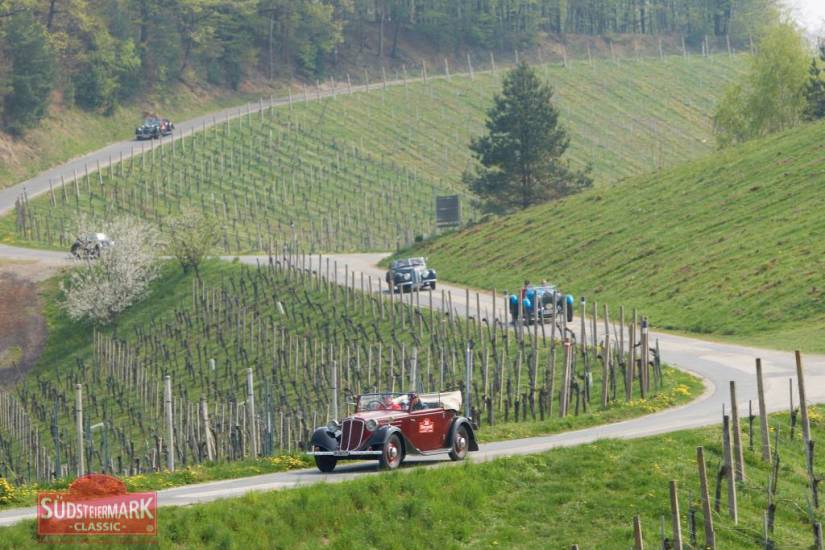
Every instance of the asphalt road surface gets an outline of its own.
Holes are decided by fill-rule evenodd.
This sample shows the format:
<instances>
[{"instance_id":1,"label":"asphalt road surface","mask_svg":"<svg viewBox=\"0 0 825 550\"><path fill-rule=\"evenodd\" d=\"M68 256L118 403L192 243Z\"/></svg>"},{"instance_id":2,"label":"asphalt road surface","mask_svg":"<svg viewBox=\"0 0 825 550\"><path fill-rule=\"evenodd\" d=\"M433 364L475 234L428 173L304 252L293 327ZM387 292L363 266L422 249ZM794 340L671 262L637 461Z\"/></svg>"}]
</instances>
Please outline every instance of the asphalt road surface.
<instances>
[{"instance_id":1,"label":"asphalt road surface","mask_svg":"<svg viewBox=\"0 0 825 550\"><path fill-rule=\"evenodd\" d=\"M788 408L789 381L793 384L794 398L797 403L795 359L792 353L775 351L652 332L651 343L658 339L664 362L701 377L705 383L705 393L689 404L632 420L549 436L485 444L469 460L482 461L505 456L542 452L558 447L578 445L606 438L630 439L720 423L722 410L730 403L729 382L736 381L740 413L747 415L748 399L757 404L755 358L762 358L767 407L770 412ZM207 483L159 491L160 505L184 505L241 495L250 491L282 489L321 482L332 483L377 473L375 463L343 463L330 475L310 469ZM141 145L131 141L123 141L60 165L18 185L0 191L0 215L12 209L15 201L24 190L30 198L48 191L50 182L55 186L89 170L115 162L139 152ZM384 270L376 266L385 254L351 254L306 259L305 267L339 282L361 288L362 273L366 289L371 278L375 292L387 292L382 287ZM432 306L440 310L452 309L454 314L485 318L504 318L503 300L500 294L495 309L491 293L473 291L467 300L467 290L462 287L438 283L438 290L431 292L424 291L415 296L421 306ZM68 253L20 248L0 245L0 259L42 263L52 266L70 265L74 261ZM808 403L825 403L825 355L803 357ZM171 139L178 139L188 133L259 109L262 104L251 104L244 108L233 108L177 124L175 135ZM0 511L0 525L8 525L35 516L34 508ZM407 464L451 465L445 454L443 457L411 458ZM246 256L240 259L245 264L267 263L270 258ZM290 100L284 98L271 101L272 105L284 105ZM578 318L570 327L577 332L579 327ZM157 146L157 142L143 142L145 147ZM331 95L332 91L323 91L321 97Z\"/></svg>"}]
</instances>

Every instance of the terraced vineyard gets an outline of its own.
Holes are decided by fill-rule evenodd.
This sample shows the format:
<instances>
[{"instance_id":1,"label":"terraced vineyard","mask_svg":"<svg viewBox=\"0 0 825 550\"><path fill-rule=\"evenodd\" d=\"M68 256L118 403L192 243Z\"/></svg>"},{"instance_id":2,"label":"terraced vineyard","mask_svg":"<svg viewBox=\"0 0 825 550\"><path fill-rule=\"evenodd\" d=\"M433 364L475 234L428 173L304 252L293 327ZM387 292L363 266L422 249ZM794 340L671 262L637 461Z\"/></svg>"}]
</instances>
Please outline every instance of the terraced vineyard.
<instances>
[{"instance_id":1,"label":"terraced vineyard","mask_svg":"<svg viewBox=\"0 0 825 550\"><path fill-rule=\"evenodd\" d=\"M471 161L467 143L483 131L484 114L499 87L502 70L419 79L401 74L396 84L374 83L366 91L355 93L339 82L333 97L314 99L318 91L310 90L286 104L222 123L178 141L145 150L136 143L136 156L99 172L91 165L72 182L33 200L21 199L16 212L0 220L0 240L63 247L74 237L75 219L82 213L101 220L125 211L163 225L165 218L189 207L214 213L222 228L222 247L225 252L264 251L292 243L313 251L384 250L434 231L434 195L457 192L463 196L465 221L475 216L472 198L462 186L461 175ZM572 138L570 158L577 165L591 164L596 182L603 184L700 156L712 149L709 115L725 84L739 73L744 58L721 56L702 57L576 62L567 67L544 65L538 71L556 88L556 99Z\"/></svg>"},{"instance_id":2,"label":"terraced vineyard","mask_svg":"<svg viewBox=\"0 0 825 550\"><path fill-rule=\"evenodd\" d=\"M56 309L49 312L50 337L39 364L11 393L0 392L0 476L18 483L70 476L79 470L75 386L80 383L83 397L82 446L86 469L126 474L158 470L172 453L178 466L215 460L228 461L305 449L311 429L344 415L352 396L365 391L408 391L413 385L424 392L465 388L465 342L475 339L472 386L473 418L501 437L561 431L637 416L687 401L702 386L694 377L662 366L651 353L644 400L639 383L624 374L632 353L623 343L613 342L607 355L596 342L558 347L549 326L535 327L519 338L500 321L491 323L422 307L431 294L386 295L369 277L364 283L365 292L328 283L318 272L274 260L272 264L255 267L214 260L203 268L201 281L168 265L148 300L131 308L118 320L116 330L92 328L72 322ZM611 356L607 392L600 391L606 382L598 357ZM166 375L173 420L167 423ZM57 299L57 281L53 281L48 298ZM174 445L169 445L169 426L174 430Z\"/></svg>"}]
</instances>

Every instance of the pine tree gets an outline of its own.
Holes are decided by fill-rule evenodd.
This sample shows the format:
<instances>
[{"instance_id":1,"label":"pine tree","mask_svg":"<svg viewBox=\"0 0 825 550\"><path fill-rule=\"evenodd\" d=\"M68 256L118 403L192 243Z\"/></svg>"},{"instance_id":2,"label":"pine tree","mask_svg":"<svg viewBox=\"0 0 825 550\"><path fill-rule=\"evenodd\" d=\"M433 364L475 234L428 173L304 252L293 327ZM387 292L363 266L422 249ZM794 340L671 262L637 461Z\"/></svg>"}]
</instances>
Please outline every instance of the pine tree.
<instances>
[{"instance_id":1,"label":"pine tree","mask_svg":"<svg viewBox=\"0 0 825 550\"><path fill-rule=\"evenodd\" d=\"M820 45L819 50L819 61L815 57L812 61L809 70L809 79L805 89L805 94L807 105L805 115L810 120L816 120L825 118L825 80L822 75L823 71L819 66L820 61L825 63L825 43Z\"/></svg>"},{"instance_id":2,"label":"pine tree","mask_svg":"<svg viewBox=\"0 0 825 550\"><path fill-rule=\"evenodd\" d=\"M486 126L489 134L473 141L470 148L481 165L474 173L465 173L465 180L478 195L487 201L488 209L495 211L504 211L514 208L524 208L572 194L592 184L587 172L573 171L561 158L569 146L569 139L565 129L559 123L559 113L551 102L553 92L550 86L541 82L534 70L524 62L505 75L502 94L495 96L493 106L488 112Z\"/></svg>"}]
</instances>

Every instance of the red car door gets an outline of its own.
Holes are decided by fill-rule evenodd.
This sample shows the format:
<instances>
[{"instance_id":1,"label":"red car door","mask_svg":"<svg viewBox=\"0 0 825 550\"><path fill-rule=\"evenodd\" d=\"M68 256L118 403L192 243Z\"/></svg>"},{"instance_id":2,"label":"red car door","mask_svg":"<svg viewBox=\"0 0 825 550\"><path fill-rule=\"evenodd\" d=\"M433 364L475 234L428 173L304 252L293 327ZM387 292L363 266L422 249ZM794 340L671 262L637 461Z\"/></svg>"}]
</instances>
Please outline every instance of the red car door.
<instances>
[{"instance_id":1,"label":"red car door","mask_svg":"<svg viewBox=\"0 0 825 550\"><path fill-rule=\"evenodd\" d=\"M446 448L446 438L450 425L451 415L442 408L412 411L407 419L404 431L405 435L415 446L419 450L424 452Z\"/></svg>"}]
</instances>

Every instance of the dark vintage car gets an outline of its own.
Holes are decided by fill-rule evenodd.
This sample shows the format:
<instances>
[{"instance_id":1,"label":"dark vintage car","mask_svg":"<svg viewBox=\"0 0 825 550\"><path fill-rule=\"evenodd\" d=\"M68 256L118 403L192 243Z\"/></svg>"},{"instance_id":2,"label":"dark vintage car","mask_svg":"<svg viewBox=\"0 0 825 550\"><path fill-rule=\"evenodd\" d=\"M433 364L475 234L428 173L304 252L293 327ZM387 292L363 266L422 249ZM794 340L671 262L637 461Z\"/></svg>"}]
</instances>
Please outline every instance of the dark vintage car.
<instances>
[{"instance_id":1,"label":"dark vintage car","mask_svg":"<svg viewBox=\"0 0 825 550\"><path fill-rule=\"evenodd\" d=\"M395 292L402 291L412 291L428 288L432 290L436 289L437 277L435 270L428 268L423 257L413 258L394 260L385 276L386 281Z\"/></svg>"},{"instance_id":2,"label":"dark vintage car","mask_svg":"<svg viewBox=\"0 0 825 550\"><path fill-rule=\"evenodd\" d=\"M312 449L309 454L313 455L318 469L323 472L332 472L339 460L378 460L382 469L397 469L407 456L447 453L453 461L463 460L468 452L479 450L471 420L459 414L462 404L461 391L438 393L374 393L361 395L357 399L354 414L342 420L340 424L335 421L314 431L311 441Z\"/></svg>"},{"instance_id":3,"label":"dark vintage car","mask_svg":"<svg viewBox=\"0 0 825 550\"><path fill-rule=\"evenodd\" d=\"M573 321L574 298L571 294L565 295L553 285L540 285L542 286L522 288L520 295L513 294L509 298L509 305L511 317L516 322L522 315L526 322L538 321L545 322L551 319L556 315L564 315L566 303L567 322ZM521 297L521 307L519 307L519 297Z\"/></svg>"},{"instance_id":4,"label":"dark vintage car","mask_svg":"<svg viewBox=\"0 0 825 550\"><path fill-rule=\"evenodd\" d=\"M156 117L147 117L141 125L135 129L136 140L157 139L163 136L171 135L175 125L167 119Z\"/></svg>"},{"instance_id":5,"label":"dark vintage car","mask_svg":"<svg viewBox=\"0 0 825 550\"><path fill-rule=\"evenodd\" d=\"M95 234L82 235L75 240L70 249L71 254L76 258L95 258L99 257L102 251L114 245L112 240L104 233L93 233Z\"/></svg>"}]
</instances>

